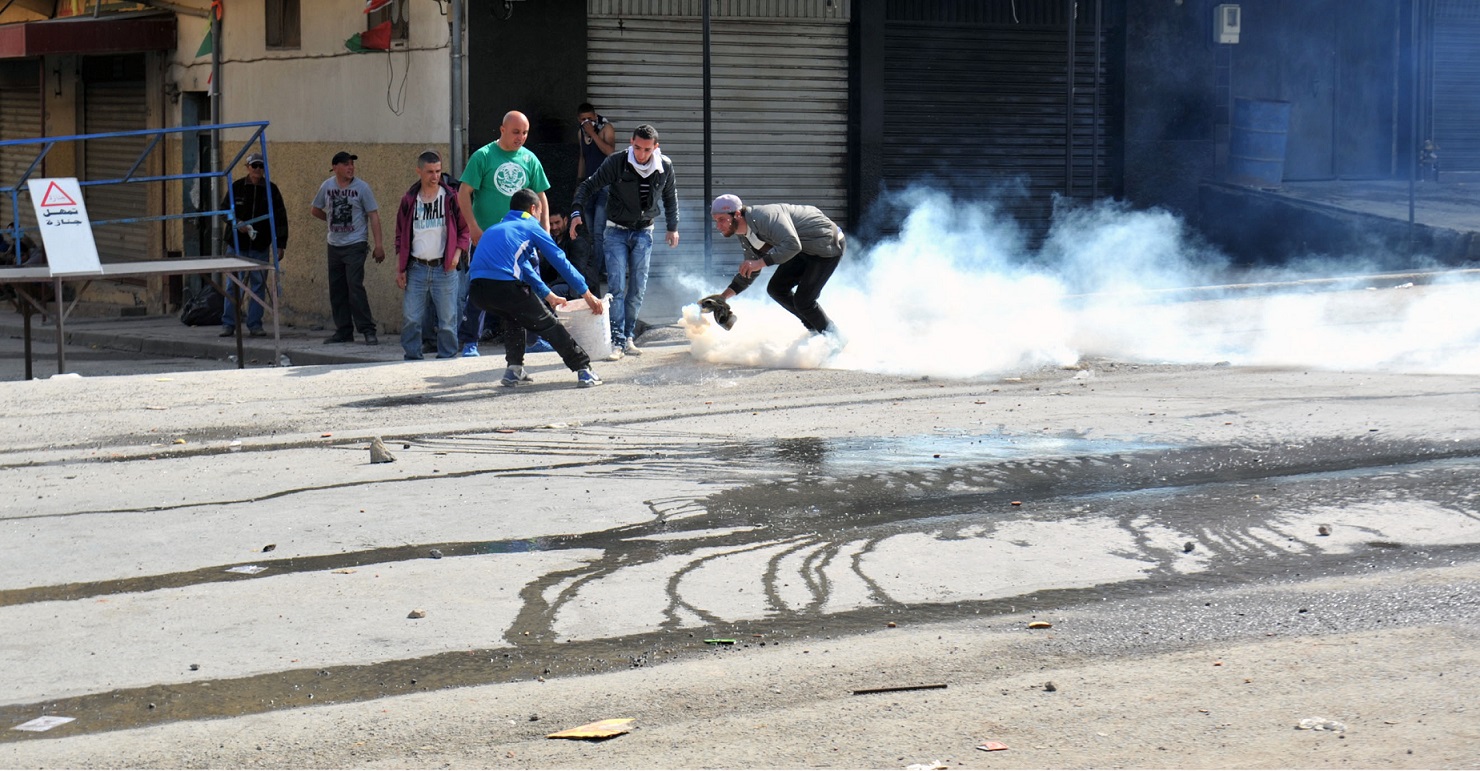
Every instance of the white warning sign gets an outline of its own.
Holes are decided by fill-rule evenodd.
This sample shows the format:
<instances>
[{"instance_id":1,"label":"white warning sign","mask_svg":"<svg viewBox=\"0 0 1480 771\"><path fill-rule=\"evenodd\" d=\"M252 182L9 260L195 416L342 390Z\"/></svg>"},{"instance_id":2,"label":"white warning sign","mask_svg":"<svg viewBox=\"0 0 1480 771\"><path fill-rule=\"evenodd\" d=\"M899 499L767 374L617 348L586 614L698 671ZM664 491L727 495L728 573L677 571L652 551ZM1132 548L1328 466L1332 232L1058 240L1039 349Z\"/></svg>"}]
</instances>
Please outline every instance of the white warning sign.
<instances>
[{"instance_id":1,"label":"white warning sign","mask_svg":"<svg viewBox=\"0 0 1480 771\"><path fill-rule=\"evenodd\" d=\"M77 178L40 178L27 181L52 276L100 274L102 270L91 226Z\"/></svg>"}]
</instances>

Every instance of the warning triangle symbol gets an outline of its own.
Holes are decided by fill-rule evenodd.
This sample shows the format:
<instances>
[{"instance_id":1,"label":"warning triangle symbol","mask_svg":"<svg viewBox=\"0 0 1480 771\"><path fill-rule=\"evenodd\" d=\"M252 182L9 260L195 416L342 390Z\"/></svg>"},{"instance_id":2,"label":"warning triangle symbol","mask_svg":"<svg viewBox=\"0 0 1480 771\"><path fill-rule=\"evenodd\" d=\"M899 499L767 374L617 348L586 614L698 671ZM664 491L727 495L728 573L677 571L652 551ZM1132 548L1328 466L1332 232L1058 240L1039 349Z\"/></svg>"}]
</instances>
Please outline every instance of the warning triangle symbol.
<instances>
[{"instance_id":1,"label":"warning triangle symbol","mask_svg":"<svg viewBox=\"0 0 1480 771\"><path fill-rule=\"evenodd\" d=\"M77 206L76 202L61 189L54 180L49 185L43 197L40 205L43 207L64 206Z\"/></svg>"}]
</instances>

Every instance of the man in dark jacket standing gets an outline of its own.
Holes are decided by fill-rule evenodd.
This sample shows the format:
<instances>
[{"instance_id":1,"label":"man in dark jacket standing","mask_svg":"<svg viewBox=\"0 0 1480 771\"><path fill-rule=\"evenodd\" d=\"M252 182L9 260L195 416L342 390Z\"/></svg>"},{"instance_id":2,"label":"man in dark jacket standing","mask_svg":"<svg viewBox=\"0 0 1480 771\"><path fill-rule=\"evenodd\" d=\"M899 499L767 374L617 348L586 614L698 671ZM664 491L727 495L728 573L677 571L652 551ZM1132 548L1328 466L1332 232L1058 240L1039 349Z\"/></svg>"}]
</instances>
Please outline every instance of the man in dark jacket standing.
<instances>
[{"instance_id":1,"label":"man in dark jacket standing","mask_svg":"<svg viewBox=\"0 0 1480 771\"><path fill-rule=\"evenodd\" d=\"M425 151L417 159L418 181L404 194L397 211L395 226L395 245L398 262L397 285L404 290L401 342L406 360L423 360L422 326L430 300L436 319L437 358L455 358L458 354L457 328L459 319L458 290L460 283L457 271L460 258L470 247L471 233L460 207L456 191L443 181L441 156L436 151Z\"/></svg>"},{"instance_id":2,"label":"man in dark jacket standing","mask_svg":"<svg viewBox=\"0 0 1480 771\"><path fill-rule=\"evenodd\" d=\"M676 184L672 163L659 149L658 131L652 126L644 123L634 130L629 147L608 157L595 172L577 187L569 229L571 238L576 238L576 228L583 220L582 212L591 196L603 187L608 188L607 219L603 242L607 275L612 301L611 317L614 358L642 353L634 343L637 318L645 294L651 258L653 223L659 211L660 198L666 221L668 246L675 247L679 244Z\"/></svg>"},{"instance_id":3,"label":"man in dark jacket standing","mask_svg":"<svg viewBox=\"0 0 1480 771\"><path fill-rule=\"evenodd\" d=\"M737 274L723 293L705 298L700 302L708 308L716 302L727 310L727 301L750 286L761 271L768 266L778 266L767 286L768 295L800 320L812 334L834 331L831 322L818 303L820 292L838 265L845 250L845 238L840 228L815 207L789 204L745 206L736 195L726 194L716 198L711 207L712 218L718 231L726 237L739 236L744 256Z\"/></svg>"},{"instance_id":4,"label":"man in dark jacket standing","mask_svg":"<svg viewBox=\"0 0 1480 771\"><path fill-rule=\"evenodd\" d=\"M266 182L264 157L258 153L250 153L246 159L247 174L232 183L221 208L232 208L237 224L235 230L224 233L224 240L228 250L242 257L262 262L270 262L274 229L276 234L276 246L280 260L288 238L288 221L283 198L276 184ZM266 336L263 326L264 307L258 300L247 298L245 323L249 334L254 337ZM236 333L237 311L234 300L235 291L228 291L225 300L220 337L230 337ZM266 274L263 270L240 274L252 293L260 297L265 293ZM271 210L271 223L267 218Z\"/></svg>"}]
</instances>

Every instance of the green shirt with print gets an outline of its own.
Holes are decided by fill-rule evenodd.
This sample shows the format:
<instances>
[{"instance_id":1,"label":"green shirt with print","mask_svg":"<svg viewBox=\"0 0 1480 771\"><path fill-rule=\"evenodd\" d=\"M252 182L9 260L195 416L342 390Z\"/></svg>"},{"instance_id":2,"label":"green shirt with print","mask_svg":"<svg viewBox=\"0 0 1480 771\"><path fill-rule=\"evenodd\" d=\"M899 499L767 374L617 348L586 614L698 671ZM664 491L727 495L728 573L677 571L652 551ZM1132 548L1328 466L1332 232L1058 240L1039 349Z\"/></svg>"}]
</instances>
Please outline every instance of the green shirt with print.
<instances>
[{"instance_id":1,"label":"green shirt with print","mask_svg":"<svg viewBox=\"0 0 1480 771\"><path fill-rule=\"evenodd\" d=\"M473 210L474 218L480 229L486 229L501 221L510 209L509 205L512 194L523 188L528 188L536 192L543 192L551 188L542 165L536 156L526 148L521 147L512 152L505 151L495 141L473 152L459 181L473 188Z\"/></svg>"}]
</instances>

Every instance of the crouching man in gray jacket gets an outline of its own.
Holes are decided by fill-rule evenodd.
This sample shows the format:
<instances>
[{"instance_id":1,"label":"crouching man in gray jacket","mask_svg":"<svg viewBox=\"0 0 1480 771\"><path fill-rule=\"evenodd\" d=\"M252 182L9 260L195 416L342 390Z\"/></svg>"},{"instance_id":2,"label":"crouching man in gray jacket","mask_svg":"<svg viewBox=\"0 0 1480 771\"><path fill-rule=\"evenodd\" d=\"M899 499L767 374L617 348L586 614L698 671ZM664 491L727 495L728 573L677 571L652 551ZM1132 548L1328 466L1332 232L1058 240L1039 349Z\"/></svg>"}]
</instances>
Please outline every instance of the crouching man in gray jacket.
<instances>
[{"instance_id":1,"label":"crouching man in gray jacket","mask_svg":"<svg viewBox=\"0 0 1480 771\"><path fill-rule=\"evenodd\" d=\"M767 292L778 304L797 317L813 335L835 330L818 302L820 292L836 268L845 250L845 238L840 228L815 207L780 203L746 207L736 195L724 194L713 200L711 211L716 228L724 237L739 236L744 255L739 271L722 294L704 298L701 304L705 309L718 310L716 320L722 322L730 316L726 302L750 286L758 274L768 265L778 266L767 286Z\"/></svg>"}]
</instances>

